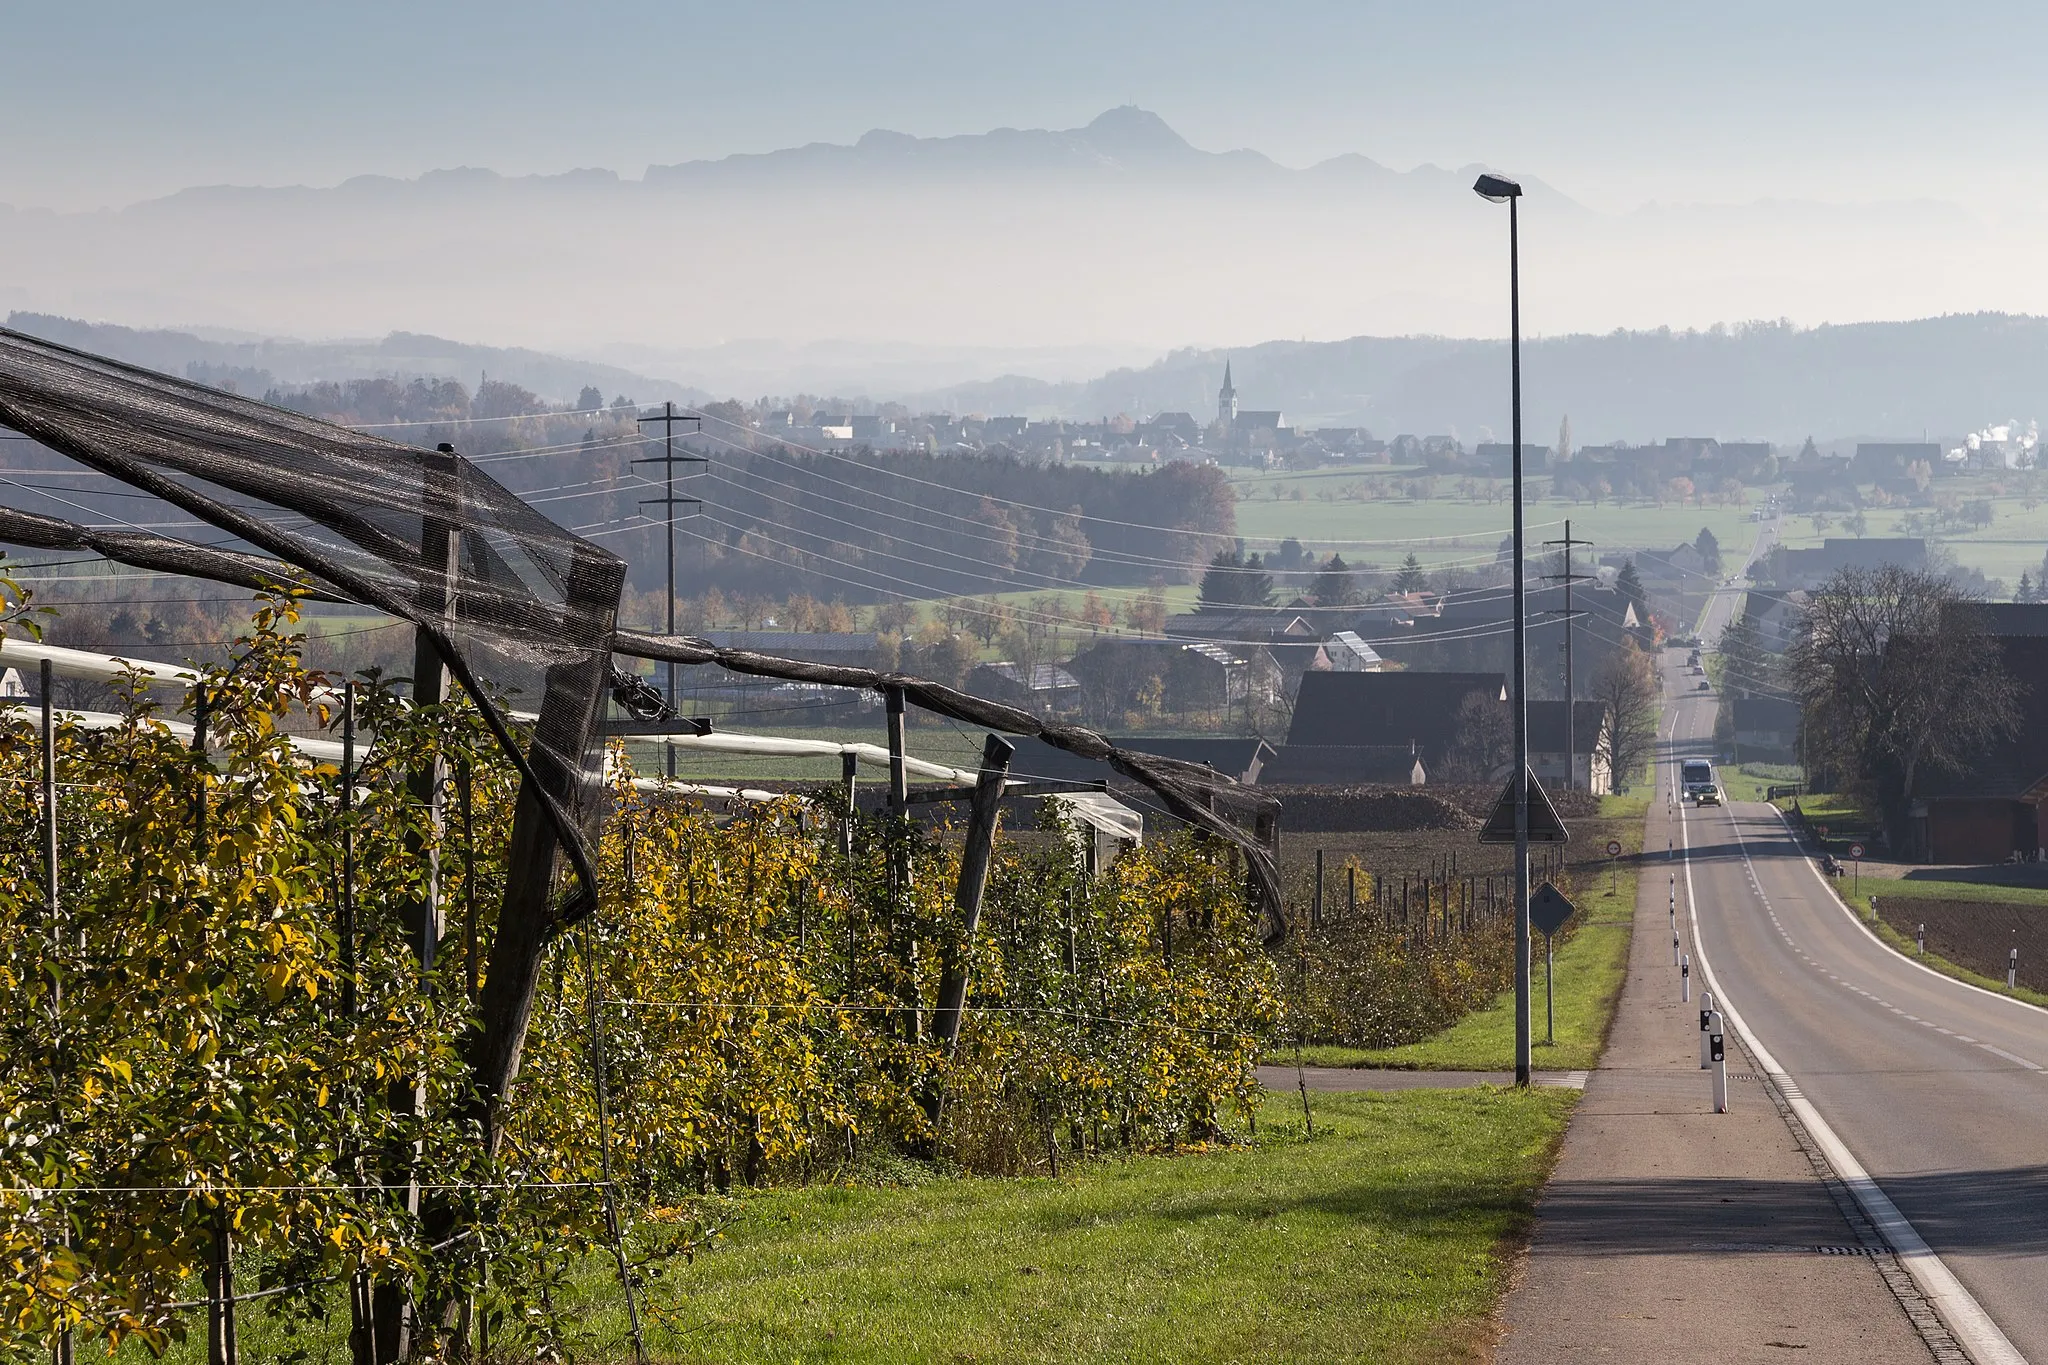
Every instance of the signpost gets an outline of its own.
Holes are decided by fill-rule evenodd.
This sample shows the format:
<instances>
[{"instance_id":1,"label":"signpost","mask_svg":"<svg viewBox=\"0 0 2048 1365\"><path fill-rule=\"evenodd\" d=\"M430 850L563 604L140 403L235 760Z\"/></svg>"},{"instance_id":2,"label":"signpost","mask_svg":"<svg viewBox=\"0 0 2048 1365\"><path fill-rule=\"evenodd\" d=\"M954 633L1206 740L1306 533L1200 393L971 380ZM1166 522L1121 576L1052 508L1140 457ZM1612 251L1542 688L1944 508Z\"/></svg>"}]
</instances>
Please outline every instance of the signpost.
<instances>
[{"instance_id":1,"label":"signpost","mask_svg":"<svg viewBox=\"0 0 2048 1365\"><path fill-rule=\"evenodd\" d=\"M1607 845L1607 852L1610 858L1610 894L1616 894L1617 868L1617 861L1623 850L1622 844L1617 840L1610 840Z\"/></svg>"},{"instance_id":2,"label":"signpost","mask_svg":"<svg viewBox=\"0 0 2048 1365\"><path fill-rule=\"evenodd\" d=\"M1865 853L1864 845L1859 842L1851 845L1849 850L1854 870L1852 874L1852 895L1860 894L1860 860Z\"/></svg>"},{"instance_id":3,"label":"signpost","mask_svg":"<svg viewBox=\"0 0 2048 1365\"><path fill-rule=\"evenodd\" d=\"M1554 963L1554 934L1563 927L1575 911L1574 904L1547 880L1532 896L1529 909L1531 925L1545 934L1546 942L1546 1041L1554 1045L1554 996L1552 986Z\"/></svg>"}]
</instances>

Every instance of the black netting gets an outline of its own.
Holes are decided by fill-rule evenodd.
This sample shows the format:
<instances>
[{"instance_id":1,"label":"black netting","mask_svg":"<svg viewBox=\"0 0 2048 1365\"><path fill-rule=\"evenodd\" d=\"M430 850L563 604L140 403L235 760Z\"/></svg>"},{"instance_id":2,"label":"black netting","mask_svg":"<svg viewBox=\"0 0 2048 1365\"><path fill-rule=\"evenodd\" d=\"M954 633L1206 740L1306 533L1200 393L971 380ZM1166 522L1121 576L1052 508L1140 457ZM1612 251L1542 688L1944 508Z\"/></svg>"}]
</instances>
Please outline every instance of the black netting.
<instances>
[{"instance_id":1,"label":"black netting","mask_svg":"<svg viewBox=\"0 0 2048 1365\"><path fill-rule=\"evenodd\" d=\"M924 679L713 647L701 640L614 632L625 566L616 557L554 524L455 453L417 449L0 328L0 421L83 464L161 498L256 549L202 546L140 530L111 530L0 508L0 540L52 548L89 548L122 562L260 588L303 573L319 595L371 606L412 622L430 635L543 806L583 883L570 917L595 907L589 848L603 800L601 719L613 652L690 664L715 664L739 673L865 689L899 688L915 705L972 724L1040 737L1060 748L1104 763L1153 790L1175 816L1241 847L1269 917L1269 940L1285 934L1273 849L1275 804L1200 765L1116 748L1094 730L1064 725ZM522 752L494 698L501 693L541 698L532 749Z\"/></svg>"},{"instance_id":2,"label":"black netting","mask_svg":"<svg viewBox=\"0 0 2048 1365\"><path fill-rule=\"evenodd\" d=\"M1035 736L1069 753L1103 762L1155 792L1176 817L1240 846L1268 918L1267 941L1275 944L1287 933L1275 857L1277 804L1204 765L1119 748L1091 728L1049 722L1030 712L911 675L848 666L807 662L716 646L701 639L620 631L615 638L615 651L634 657L693 665L716 665L737 673L860 689L901 689L908 702L963 722L1004 732ZM1240 822L1248 818L1254 825L1248 832Z\"/></svg>"},{"instance_id":3,"label":"black netting","mask_svg":"<svg viewBox=\"0 0 2048 1365\"><path fill-rule=\"evenodd\" d=\"M600 714L624 563L553 523L457 455L403 445L0 328L0 421L76 461L141 488L283 561L337 596L406 618L429 634L539 798L580 876L579 914L595 903L587 839L602 808ZM33 544L89 545L116 558L252 585L263 583L259 556L133 533L91 531L23 513L7 513L0 535ZM541 698L532 750L523 753L493 697L501 693Z\"/></svg>"}]
</instances>

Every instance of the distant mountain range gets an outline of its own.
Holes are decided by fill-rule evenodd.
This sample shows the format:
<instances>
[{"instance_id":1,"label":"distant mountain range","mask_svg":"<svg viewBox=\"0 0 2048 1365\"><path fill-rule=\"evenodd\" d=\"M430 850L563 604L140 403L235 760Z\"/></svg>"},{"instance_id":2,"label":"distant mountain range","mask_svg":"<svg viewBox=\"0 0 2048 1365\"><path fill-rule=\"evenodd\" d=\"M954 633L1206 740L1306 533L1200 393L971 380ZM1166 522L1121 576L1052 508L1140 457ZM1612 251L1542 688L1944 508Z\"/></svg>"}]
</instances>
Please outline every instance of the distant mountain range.
<instances>
[{"instance_id":1,"label":"distant mountain range","mask_svg":"<svg viewBox=\"0 0 2048 1365\"><path fill-rule=\"evenodd\" d=\"M1505 213L1469 193L1475 167L1394 170L1358 154L1294 170L1251 150L1198 150L1148 111L1123 107L1070 130L1008 130L936 139L876 130L848 146L826 144L650 168L636 181L602 169L515 178L463 167L406 179L365 175L330 188L205 187L103 213L0 207L0 307L148 327L223 326L266 336L476 336L558 353L622 346L701 367L702 388L812 389L860 378L928 389L1001 374L1017 357L1113 353L1131 360L1192 340L1415 334L1497 336L1506 331ZM1761 317L1864 319L1995 308L2048 311L2048 283L2035 242L1946 204L1647 206L1621 214L1597 213L1531 177L1521 211L1525 326L1542 335ZM804 352L825 342L878 347L911 364L814 366L806 359L777 376L725 349L757 337ZM912 361L948 347L977 358L968 365Z\"/></svg>"},{"instance_id":2,"label":"distant mountain range","mask_svg":"<svg viewBox=\"0 0 2048 1365\"><path fill-rule=\"evenodd\" d=\"M516 384L558 404L573 401L585 386L598 387L608 401L621 395L642 403L666 400L698 404L712 397L704 391L613 366L530 350L468 344L431 336L396 332L379 339L321 342L215 333L207 335L168 329L147 330L18 311L5 319L9 328L97 354L261 397L272 384L293 385L381 376L443 376L458 379L474 393L483 377Z\"/></svg>"},{"instance_id":3,"label":"distant mountain range","mask_svg":"<svg viewBox=\"0 0 2048 1365\"><path fill-rule=\"evenodd\" d=\"M1543 338L1524 343L1524 440L1549 446L1567 414L1578 444L1624 439L1637 444L1673 436L1825 442L1855 437L1953 439L1992 423L2048 415L2048 317L1985 313L1802 329L1775 323L1699 332L1650 331ZM1421 337L1358 337L1327 343L1276 341L1227 352L1208 348L1176 351L1145 367L1120 369L1088 382L1055 384L1016 377L948 388L913 403L952 410L1081 417L1187 410L1205 421L1212 415L1226 357L1244 407L1281 410L1295 426L1364 425L1379 435L1456 433L1467 441L1509 438L1508 350L1504 342Z\"/></svg>"}]
</instances>

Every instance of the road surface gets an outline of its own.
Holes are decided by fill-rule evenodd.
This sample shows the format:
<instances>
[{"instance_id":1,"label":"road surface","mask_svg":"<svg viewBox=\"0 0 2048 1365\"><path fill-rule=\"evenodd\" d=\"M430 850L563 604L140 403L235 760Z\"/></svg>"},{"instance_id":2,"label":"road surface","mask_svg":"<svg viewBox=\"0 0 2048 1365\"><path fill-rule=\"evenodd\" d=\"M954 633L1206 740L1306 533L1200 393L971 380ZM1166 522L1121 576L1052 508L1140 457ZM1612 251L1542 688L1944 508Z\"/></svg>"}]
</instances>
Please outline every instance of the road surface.
<instances>
[{"instance_id":1,"label":"road surface","mask_svg":"<svg viewBox=\"0 0 2048 1365\"><path fill-rule=\"evenodd\" d=\"M1843 905L1769 805L1680 808L1673 862L1682 909L1690 900L1696 949L1753 1039L1788 1077L1788 1096L1803 1096L1839 1143L1911 1226L1890 1228L1892 1245L1910 1251L1915 1232L1934 1255L1903 1257L1924 1290L1950 1273L1966 1294L1929 1295L1978 1363L2048 1358L2048 1013L1933 974L1882 946ZM1668 794L1683 756L1711 756L1715 704L1671 650L1663 661L1668 700L1660 782ZM1990 1323L1967 1320L1978 1305Z\"/></svg>"}]
</instances>

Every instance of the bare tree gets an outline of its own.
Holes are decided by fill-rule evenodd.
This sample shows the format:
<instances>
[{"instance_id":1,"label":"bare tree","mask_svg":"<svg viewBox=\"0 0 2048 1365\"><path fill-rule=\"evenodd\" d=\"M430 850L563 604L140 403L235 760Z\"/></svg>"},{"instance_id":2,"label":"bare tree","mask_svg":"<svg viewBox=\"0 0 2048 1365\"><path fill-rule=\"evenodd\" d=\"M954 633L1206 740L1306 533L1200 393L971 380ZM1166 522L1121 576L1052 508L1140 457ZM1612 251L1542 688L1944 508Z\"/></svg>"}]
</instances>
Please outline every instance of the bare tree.
<instances>
[{"instance_id":1,"label":"bare tree","mask_svg":"<svg viewBox=\"0 0 2048 1365\"><path fill-rule=\"evenodd\" d=\"M1786 676L1802 703L1809 748L1818 740L1834 752L1826 754L1876 797L1895 845L1901 843L1916 784L1929 767L1960 771L2017 726L2019 685L2009 674L1979 610L1946 578L1889 564L1875 569L1844 568L1813 592L1786 657Z\"/></svg>"},{"instance_id":2,"label":"bare tree","mask_svg":"<svg viewBox=\"0 0 2048 1365\"><path fill-rule=\"evenodd\" d=\"M1602 704L1604 715L1600 744L1607 757L1616 791L1625 789L1641 778L1655 745L1657 722L1657 688L1651 659L1629 638L1611 653L1596 672L1590 688L1590 698Z\"/></svg>"},{"instance_id":3,"label":"bare tree","mask_svg":"<svg viewBox=\"0 0 2048 1365\"><path fill-rule=\"evenodd\" d=\"M1446 776L1465 782L1491 781L1511 765L1513 754L1513 731L1510 711L1491 692L1475 691L1463 698L1457 713L1457 734L1446 755Z\"/></svg>"}]
</instances>

